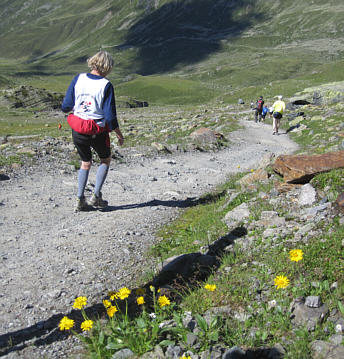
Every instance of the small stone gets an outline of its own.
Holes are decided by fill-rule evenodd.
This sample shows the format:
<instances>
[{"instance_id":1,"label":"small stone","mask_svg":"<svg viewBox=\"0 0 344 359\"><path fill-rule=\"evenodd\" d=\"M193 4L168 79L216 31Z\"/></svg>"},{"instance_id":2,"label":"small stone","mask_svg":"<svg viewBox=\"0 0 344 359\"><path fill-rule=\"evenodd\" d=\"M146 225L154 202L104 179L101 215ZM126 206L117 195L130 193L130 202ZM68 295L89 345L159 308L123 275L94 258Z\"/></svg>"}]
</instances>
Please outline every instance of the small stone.
<instances>
[{"instance_id":1,"label":"small stone","mask_svg":"<svg viewBox=\"0 0 344 359\"><path fill-rule=\"evenodd\" d=\"M338 282L335 282L331 284L330 289L332 292L336 290L338 287Z\"/></svg>"},{"instance_id":2,"label":"small stone","mask_svg":"<svg viewBox=\"0 0 344 359\"><path fill-rule=\"evenodd\" d=\"M317 308L321 307L322 304L320 296L308 296L305 301L305 305L311 308Z\"/></svg>"},{"instance_id":3,"label":"small stone","mask_svg":"<svg viewBox=\"0 0 344 359\"><path fill-rule=\"evenodd\" d=\"M344 338L343 339L343 335L339 334L334 334L336 335L333 335L329 338L330 342L336 345L341 345L342 342Z\"/></svg>"},{"instance_id":4,"label":"small stone","mask_svg":"<svg viewBox=\"0 0 344 359\"><path fill-rule=\"evenodd\" d=\"M179 358L182 354L182 350L179 346L175 346L169 345L167 348L166 353L166 357L172 359Z\"/></svg>"},{"instance_id":5,"label":"small stone","mask_svg":"<svg viewBox=\"0 0 344 359\"><path fill-rule=\"evenodd\" d=\"M195 344L199 341L198 336L192 333L188 333L187 336L186 341L187 345L191 347L195 346Z\"/></svg>"},{"instance_id":6,"label":"small stone","mask_svg":"<svg viewBox=\"0 0 344 359\"><path fill-rule=\"evenodd\" d=\"M113 355L111 359L125 359L130 358L134 356L134 354L130 349L126 348L118 351L114 354Z\"/></svg>"}]
</instances>

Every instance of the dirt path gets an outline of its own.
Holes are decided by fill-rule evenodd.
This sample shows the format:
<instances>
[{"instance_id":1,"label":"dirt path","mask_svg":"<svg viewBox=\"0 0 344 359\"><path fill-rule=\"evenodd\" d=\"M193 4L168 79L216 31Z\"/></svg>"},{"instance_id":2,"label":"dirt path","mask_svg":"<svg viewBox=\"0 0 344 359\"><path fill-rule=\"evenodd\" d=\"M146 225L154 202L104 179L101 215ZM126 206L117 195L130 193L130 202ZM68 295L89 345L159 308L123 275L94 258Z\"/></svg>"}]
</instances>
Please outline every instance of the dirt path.
<instances>
[{"instance_id":1,"label":"dirt path","mask_svg":"<svg viewBox=\"0 0 344 359\"><path fill-rule=\"evenodd\" d=\"M48 171L41 167L22 177L1 182L0 203L0 276L2 287L0 295L0 348L4 347L12 336L12 349L3 351L6 358L61 358L69 356L74 339L62 340L55 332L57 314L70 312L74 297L81 295L88 296L90 306L99 303L108 289L117 289L125 285L130 286L133 279L139 277L148 260L144 256L145 251L153 243L155 229L175 216L179 208L184 206L186 198L200 195L225 179L226 174L253 168L266 153L290 153L297 148L285 134L272 137L271 126L242 121L246 129L234 132L230 138L232 145L227 149L217 153L187 153L182 155L140 160L112 166L103 190L103 196L109 201L110 207L105 211L95 211L84 213L73 213L77 173L66 174L58 168ZM91 185L95 179L95 167L90 174ZM33 343L38 346L25 347Z\"/></svg>"}]
</instances>

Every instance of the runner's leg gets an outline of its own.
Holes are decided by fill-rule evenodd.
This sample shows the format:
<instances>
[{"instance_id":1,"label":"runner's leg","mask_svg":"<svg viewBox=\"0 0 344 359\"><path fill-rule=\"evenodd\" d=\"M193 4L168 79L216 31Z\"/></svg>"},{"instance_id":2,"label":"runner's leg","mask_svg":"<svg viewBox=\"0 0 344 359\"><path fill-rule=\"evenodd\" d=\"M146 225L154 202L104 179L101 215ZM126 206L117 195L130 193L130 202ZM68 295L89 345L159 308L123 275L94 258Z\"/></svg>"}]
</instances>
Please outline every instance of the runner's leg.
<instances>
[{"instance_id":1,"label":"runner's leg","mask_svg":"<svg viewBox=\"0 0 344 359\"><path fill-rule=\"evenodd\" d=\"M97 136L92 142L92 146L97 153L100 159L101 163L97 171L96 177L96 181L94 193L97 198L101 196L101 190L102 188L108 173L109 167L111 161L111 157L110 140L108 132L104 132Z\"/></svg>"}]
</instances>

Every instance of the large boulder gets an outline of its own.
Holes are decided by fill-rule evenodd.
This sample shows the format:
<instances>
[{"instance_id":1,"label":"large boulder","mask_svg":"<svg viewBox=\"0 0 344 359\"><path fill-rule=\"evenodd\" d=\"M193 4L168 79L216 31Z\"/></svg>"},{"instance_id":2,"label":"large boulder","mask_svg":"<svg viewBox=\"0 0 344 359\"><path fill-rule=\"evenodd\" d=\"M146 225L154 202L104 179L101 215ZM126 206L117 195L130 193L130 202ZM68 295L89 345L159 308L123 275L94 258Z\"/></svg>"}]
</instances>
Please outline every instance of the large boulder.
<instances>
[{"instance_id":1,"label":"large boulder","mask_svg":"<svg viewBox=\"0 0 344 359\"><path fill-rule=\"evenodd\" d=\"M190 136L196 143L207 144L214 144L218 142L219 140L224 139L224 136L221 134L212 130L212 129L203 127L196 130L190 134Z\"/></svg>"},{"instance_id":2,"label":"large boulder","mask_svg":"<svg viewBox=\"0 0 344 359\"><path fill-rule=\"evenodd\" d=\"M273 166L274 171L280 174L284 178L285 182L292 183L307 183L317 174L340 168L344 168L344 151L339 151L335 152L330 152L319 155L284 155L278 156Z\"/></svg>"}]
</instances>

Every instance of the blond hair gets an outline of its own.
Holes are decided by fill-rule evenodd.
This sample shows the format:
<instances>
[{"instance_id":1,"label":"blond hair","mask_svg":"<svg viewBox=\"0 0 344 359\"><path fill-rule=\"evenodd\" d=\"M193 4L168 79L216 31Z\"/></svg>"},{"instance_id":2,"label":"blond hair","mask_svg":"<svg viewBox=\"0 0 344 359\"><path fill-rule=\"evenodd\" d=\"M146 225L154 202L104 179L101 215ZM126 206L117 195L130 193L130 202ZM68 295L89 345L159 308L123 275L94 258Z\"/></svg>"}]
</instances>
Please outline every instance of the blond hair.
<instances>
[{"instance_id":1,"label":"blond hair","mask_svg":"<svg viewBox=\"0 0 344 359\"><path fill-rule=\"evenodd\" d=\"M106 75L106 74L110 73L114 64L114 61L112 57L108 52L104 51L100 51L87 60L88 67L92 70L95 70L102 74Z\"/></svg>"}]
</instances>

